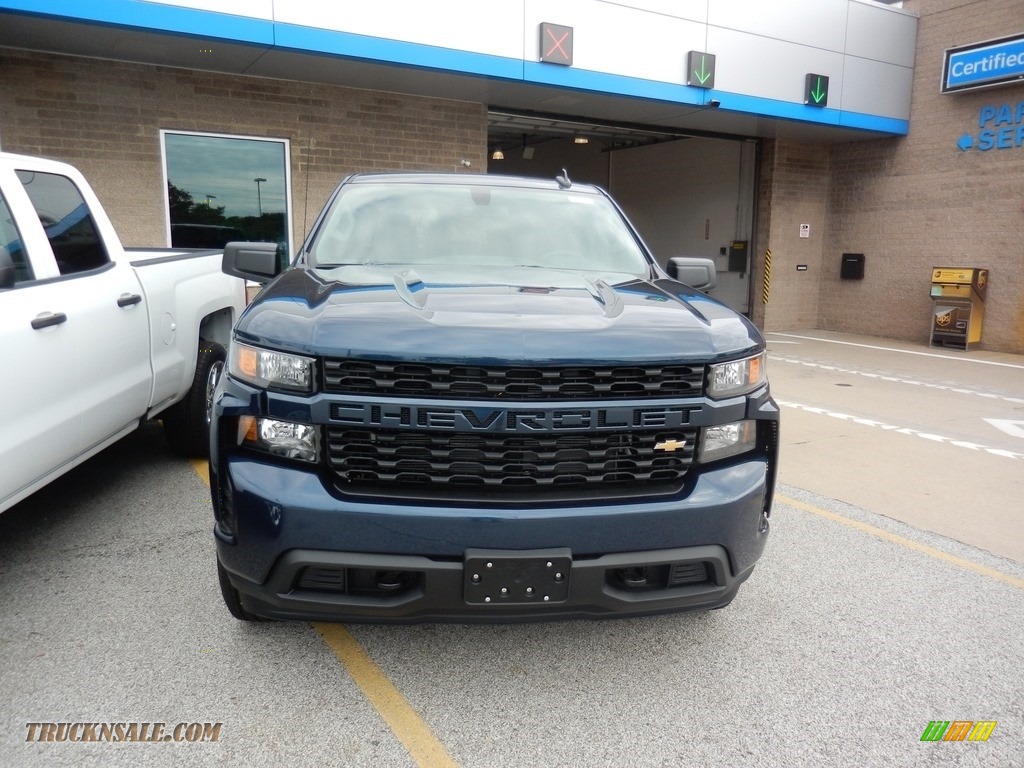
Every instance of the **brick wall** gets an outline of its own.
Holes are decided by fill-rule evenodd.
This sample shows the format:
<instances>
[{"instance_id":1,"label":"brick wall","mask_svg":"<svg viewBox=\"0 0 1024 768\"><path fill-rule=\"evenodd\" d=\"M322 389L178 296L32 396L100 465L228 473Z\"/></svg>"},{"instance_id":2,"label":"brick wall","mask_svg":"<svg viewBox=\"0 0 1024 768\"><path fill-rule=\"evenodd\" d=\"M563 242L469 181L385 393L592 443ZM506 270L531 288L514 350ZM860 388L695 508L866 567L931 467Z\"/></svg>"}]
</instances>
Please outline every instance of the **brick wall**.
<instances>
[{"instance_id":1,"label":"brick wall","mask_svg":"<svg viewBox=\"0 0 1024 768\"><path fill-rule=\"evenodd\" d=\"M168 129L290 139L291 145L293 232L299 241L340 178L351 171L382 169L466 170L461 161L470 160L469 171L486 171L486 110L485 105L294 82L243 77L2 49L0 53L0 143L2 150L52 157L78 166L92 183L126 245L166 245L165 215L159 130Z\"/></svg>"},{"instance_id":2,"label":"brick wall","mask_svg":"<svg viewBox=\"0 0 1024 768\"><path fill-rule=\"evenodd\" d=\"M821 282L820 327L926 342L931 328L930 271L933 266L977 266L991 269L981 346L987 349L1024 354L1024 145L986 151L958 149L957 142L965 132L977 136L981 106L1008 104L1014 111L1024 100L1024 84L951 94L939 93L944 49L1024 32L1024 6L1017 0L991 0L969 3L947 0L907 0L904 8L920 14L909 136L901 138L844 144L832 148L825 261ZM838 279L838 256L843 252L864 252L867 261L863 282Z\"/></svg>"},{"instance_id":3,"label":"brick wall","mask_svg":"<svg viewBox=\"0 0 1024 768\"><path fill-rule=\"evenodd\" d=\"M771 140L763 142L760 163L760 176L758 194L758 234L755 255L753 320L767 331L817 328L819 313L819 283L823 268L823 243L825 239L826 204L829 168L829 152L827 147ZM768 248L772 253L772 263L769 302L763 302L765 252ZM800 238L800 227L804 224L810 225L810 238ZM806 270L797 271L797 266L807 266Z\"/></svg>"}]
</instances>

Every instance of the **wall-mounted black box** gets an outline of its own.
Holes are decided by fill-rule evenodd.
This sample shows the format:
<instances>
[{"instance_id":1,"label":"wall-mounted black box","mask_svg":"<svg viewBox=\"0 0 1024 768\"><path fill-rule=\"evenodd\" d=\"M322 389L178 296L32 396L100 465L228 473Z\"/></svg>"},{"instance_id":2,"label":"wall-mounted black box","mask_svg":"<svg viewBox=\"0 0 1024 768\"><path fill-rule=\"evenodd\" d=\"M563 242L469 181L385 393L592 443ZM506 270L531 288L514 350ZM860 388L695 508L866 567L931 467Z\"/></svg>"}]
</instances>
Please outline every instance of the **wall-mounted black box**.
<instances>
[{"instance_id":1,"label":"wall-mounted black box","mask_svg":"<svg viewBox=\"0 0 1024 768\"><path fill-rule=\"evenodd\" d=\"M840 277L843 279L864 279L865 257L863 253L843 253L841 262Z\"/></svg>"},{"instance_id":2,"label":"wall-mounted black box","mask_svg":"<svg viewBox=\"0 0 1024 768\"><path fill-rule=\"evenodd\" d=\"M746 272L748 261L748 241L732 241L729 249L728 272Z\"/></svg>"}]
</instances>

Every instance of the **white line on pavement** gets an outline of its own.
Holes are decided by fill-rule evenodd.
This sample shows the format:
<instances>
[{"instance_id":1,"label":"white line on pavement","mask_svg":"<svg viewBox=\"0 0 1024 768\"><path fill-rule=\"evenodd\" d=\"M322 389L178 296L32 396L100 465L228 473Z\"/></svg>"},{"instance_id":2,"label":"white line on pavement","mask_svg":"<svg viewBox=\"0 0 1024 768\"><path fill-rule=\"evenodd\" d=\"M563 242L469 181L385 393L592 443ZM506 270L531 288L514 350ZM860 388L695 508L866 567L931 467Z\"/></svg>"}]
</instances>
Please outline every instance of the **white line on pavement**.
<instances>
[{"instance_id":1,"label":"white line on pavement","mask_svg":"<svg viewBox=\"0 0 1024 768\"><path fill-rule=\"evenodd\" d=\"M844 345L897 353L923 356L955 361L1012 368L1024 370L1024 365L979 359L975 358L931 353L859 343L792 334L769 332L765 336L780 336L811 341Z\"/></svg>"},{"instance_id":2,"label":"white line on pavement","mask_svg":"<svg viewBox=\"0 0 1024 768\"><path fill-rule=\"evenodd\" d=\"M1024 398L1011 397L957 387L885 375L801 360L784 356L772 355L769 361L796 364L831 372L854 375L885 381L924 387L932 389L999 400L1015 404L1024 404Z\"/></svg>"},{"instance_id":3,"label":"white line on pavement","mask_svg":"<svg viewBox=\"0 0 1024 768\"><path fill-rule=\"evenodd\" d=\"M912 428L887 424L821 408L786 401L776 400L777 404L785 408L791 408L814 414L823 415L845 421L849 421L860 425L878 428L953 446L1013 459L1024 459L1024 454L1006 450L993 448L978 444L920 431Z\"/></svg>"}]
</instances>

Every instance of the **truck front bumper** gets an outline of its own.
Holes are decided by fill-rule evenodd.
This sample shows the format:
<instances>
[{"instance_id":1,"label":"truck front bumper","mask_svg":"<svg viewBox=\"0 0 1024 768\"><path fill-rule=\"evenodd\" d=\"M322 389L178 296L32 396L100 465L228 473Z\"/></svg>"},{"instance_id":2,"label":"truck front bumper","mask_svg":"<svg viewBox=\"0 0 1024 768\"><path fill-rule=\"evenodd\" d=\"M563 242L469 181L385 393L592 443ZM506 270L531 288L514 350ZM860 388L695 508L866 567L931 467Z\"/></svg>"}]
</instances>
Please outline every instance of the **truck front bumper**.
<instances>
[{"instance_id":1,"label":"truck front bumper","mask_svg":"<svg viewBox=\"0 0 1024 768\"><path fill-rule=\"evenodd\" d=\"M405 502L372 503L345 499L328 491L315 473L246 456L222 455L213 484L219 522L230 504L230 526L215 526L219 561L245 609L256 616L278 619L408 623L424 621L501 622L642 615L726 606L750 574L766 543L771 492L767 457L752 457L703 471L684 497L600 505L505 509L415 505Z\"/></svg>"}]
</instances>

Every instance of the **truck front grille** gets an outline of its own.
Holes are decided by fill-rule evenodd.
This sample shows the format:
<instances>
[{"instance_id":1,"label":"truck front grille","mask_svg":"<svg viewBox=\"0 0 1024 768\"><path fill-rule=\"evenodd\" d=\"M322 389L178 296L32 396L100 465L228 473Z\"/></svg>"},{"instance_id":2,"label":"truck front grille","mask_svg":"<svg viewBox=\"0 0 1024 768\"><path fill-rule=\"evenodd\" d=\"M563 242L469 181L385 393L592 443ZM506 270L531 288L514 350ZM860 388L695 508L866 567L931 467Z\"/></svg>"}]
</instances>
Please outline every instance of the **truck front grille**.
<instances>
[{"instance_id":1,"label":"truck front grille","mask_svg":"<svg viewBox=\"0 0 1024 768\"><path fill-rule=\"evenodd\" d=\"M594 498L627 490L634 495L644 495L661 489L678 489L694 457L697 430L635 431L624 434L594 432L535 435L442 433L378 429L328 427L327 432L327 460L341 490L349 492L379 492L384 489L425 498L449 497L496 500L491 494L497 489L515 492L518 499L542 498L554 491L566 491L570 497Z\"/></svg>"},{"instance_id":2,"label":"truck front grille","mask_svg":"<svg viewBox=\"0 0 1024 768\"><path fill-rule=\"evenodd\" d=\"M704 365L652 364L606 366L479 366L442 363L417 363L325 358L322 362L324 392L339 394L357 394L388 397L502 399L545 401L641 399L702 396L705 374Z\"/></svg>"}]
</instances>

